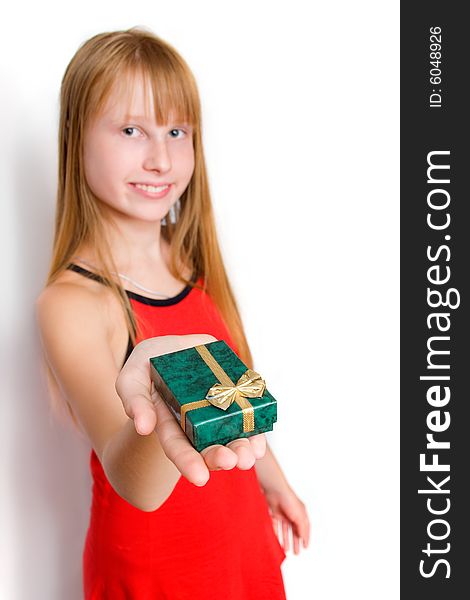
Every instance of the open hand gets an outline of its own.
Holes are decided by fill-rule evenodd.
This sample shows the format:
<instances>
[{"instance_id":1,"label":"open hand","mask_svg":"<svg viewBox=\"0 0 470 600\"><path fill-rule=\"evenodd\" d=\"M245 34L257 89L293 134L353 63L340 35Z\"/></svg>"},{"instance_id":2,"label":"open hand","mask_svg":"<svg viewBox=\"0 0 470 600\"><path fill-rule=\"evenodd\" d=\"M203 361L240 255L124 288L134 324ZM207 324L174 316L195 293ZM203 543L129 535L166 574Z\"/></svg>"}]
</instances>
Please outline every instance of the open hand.
<instances>
[{"instance_id":1,"label":"open hand","mask_svg":"<svg viewBox=\"0 0 470 600\"><path fill-rule=\"evenodd\" d=\"M266 451L266 439L264 434L233 440L225 446L217 444L206 448L199 453L192 445L176 420L155 388L151 379L149 359L159 355L217 341L215 337L205 334L193 334L177 336L161 336L147 339L136 345L121 371L116 382L116 390L121 399L126 413L134 422L136 430L140 435L149 435L155 431L165 454L175 465L181 474L195 485L204 486L210 478L209 470L228 470L237 467L242 470L247 470L254 466L256 460L262 458Z\"/></svg>"},{"instance_id":2,"label":"open hand","mask_svg":"<svg viewBox=\"0 0 470 600\"><path fill-rule=\"evenodd\" d=\"M279 541L286 553L290 548L290 534L292 537L294 554L299 554L301 540L304 548L308 546L310 534L310 524L305 505L296 495L288 485L280 490L276 489L265 491L265 495L270 511L274 529ZM278 532L280 527L282 535Z\"/></svg>"}]
</instances>

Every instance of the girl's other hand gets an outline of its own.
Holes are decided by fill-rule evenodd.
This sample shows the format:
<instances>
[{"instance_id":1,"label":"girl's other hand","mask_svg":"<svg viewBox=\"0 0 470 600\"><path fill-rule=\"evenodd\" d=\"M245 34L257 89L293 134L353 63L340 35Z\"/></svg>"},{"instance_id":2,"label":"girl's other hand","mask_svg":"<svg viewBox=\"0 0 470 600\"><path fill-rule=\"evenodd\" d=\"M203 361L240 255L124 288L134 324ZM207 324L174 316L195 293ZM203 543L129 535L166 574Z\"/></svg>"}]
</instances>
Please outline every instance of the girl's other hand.
<instances>
[{"instance_id":1,"label":"girl's other hand","mask_svg":"<svg viewBox=\"0 0 470 600\"><path fill-rule=\"evenodd\" d=\"M209 470L228 470L237 467L243 470L249 469L266 453L266 440L264 434L255 435L249 438L241 438L233 441L226 445L214 445L206 448L200 453L196 451L161 397L155 389L151 379L149 359L159 355L217 341L215 337L204 334L193 334L177 336L163 336L147 339L136 345L121 371L116 381L116 390L121 399L126 413L134 422L136 430L140 435L148 435L155 431L166 455L175 465L181 474L194 484L200 486L205 485L209 479Z\"/></svg>"},{"instance_id":2,"label":"girl's other hand","mask_svg":"<svg viewBox=\"0 0 470 600\"><path fill-rule=\"evenodd\" d=\"M286 486L281 489L276 489L265 491L265 495L270 511L273 524L274 530L285 552L290 549L290 537L292 534L293 550L295 555L299 554L301 541L304 548L308 546L310 534L310 524L305 504L300 500L289 486ZM282 534L278 533L280 528Z\"/></svg>"}]
</instances>

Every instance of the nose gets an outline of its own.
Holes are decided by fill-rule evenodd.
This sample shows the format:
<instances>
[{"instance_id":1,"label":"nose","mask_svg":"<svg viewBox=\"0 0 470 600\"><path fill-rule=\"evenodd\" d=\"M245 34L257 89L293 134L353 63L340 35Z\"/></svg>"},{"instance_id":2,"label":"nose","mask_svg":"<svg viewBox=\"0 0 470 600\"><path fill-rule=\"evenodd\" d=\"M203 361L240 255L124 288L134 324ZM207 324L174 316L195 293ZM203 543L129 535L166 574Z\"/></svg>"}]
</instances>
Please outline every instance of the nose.
<instances>
[{"instance_id":1,"label":"nose","mask_svg":"<svg viewBox=\"0 0 470 600\"><path fill-rule=\"evenodd\" d=\"M144 168L148 170L155 170L159 172L168 172L171 168L171 161L167 146L166 141L162 139L155 139L149 143L148 150L144 162Z\"/></svg>"}]
</instances>

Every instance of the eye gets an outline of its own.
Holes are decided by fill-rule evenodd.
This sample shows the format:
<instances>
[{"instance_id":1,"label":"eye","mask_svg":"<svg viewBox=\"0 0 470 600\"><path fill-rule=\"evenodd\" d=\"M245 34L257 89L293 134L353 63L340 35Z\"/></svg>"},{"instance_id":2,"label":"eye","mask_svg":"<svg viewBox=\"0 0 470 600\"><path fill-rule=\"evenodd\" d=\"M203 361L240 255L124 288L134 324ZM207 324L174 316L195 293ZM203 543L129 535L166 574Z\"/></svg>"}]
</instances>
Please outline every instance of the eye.
<instances>
[{"instance_id":1,"label":"eye","mask_svg":"<svg viewBox=\"0 0 470 600\"><path fill-rule=\"evenodd\" d=\"M176 128L175 128L171 130L170 129L170 133L172 137L178 139L178 138L183 136L179 135L181 136L176 135L172 135L175 133L178 134L178 132L179 132L183 134L187 133L182 129Z\"/></svg>"},{"instance_id":2,"label":"eye","mask_svg":"<svg viewBox=\"0 0 470 600\"><path fill-rule=\"evenodd\" d=\"M124 128L120 131L126 132L132 131L138 131L138 129L136 127L130 126L128 127ZM129 135L125 135L125 137L133 137L135 136Z\"/></svg>"}]
</instances>

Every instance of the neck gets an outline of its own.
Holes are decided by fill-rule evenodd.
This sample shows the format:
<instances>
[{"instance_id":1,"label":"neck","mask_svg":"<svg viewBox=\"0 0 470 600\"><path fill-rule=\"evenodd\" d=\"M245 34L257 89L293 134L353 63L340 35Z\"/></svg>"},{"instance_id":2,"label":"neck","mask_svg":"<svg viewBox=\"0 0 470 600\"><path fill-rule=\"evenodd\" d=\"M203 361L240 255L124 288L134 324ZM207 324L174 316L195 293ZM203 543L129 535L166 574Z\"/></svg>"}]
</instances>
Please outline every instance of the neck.
<instances>
[{"instance_id":1,"label":"neck","mask_svg":"<svg viewBox=\"0 0 470 600\"><path fill-rule=\"evenodd\" d=\"M107 219L103 220L104 235L107 240L117 270L124 273L135 273L144 272L148 269L168 269L169 259L169 246L161 234L161 225L159 220L151 222L132 219L127 219L123 216L117 217L113 215L112 222ZM88 245L84 245L77 249L76 254L93 263L97 264L97 259L92 247Z\"/></svg>"}]
</instances>

